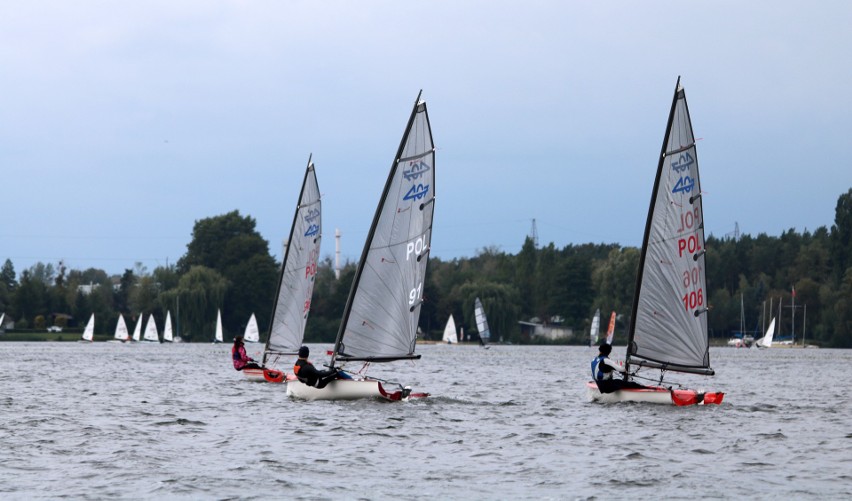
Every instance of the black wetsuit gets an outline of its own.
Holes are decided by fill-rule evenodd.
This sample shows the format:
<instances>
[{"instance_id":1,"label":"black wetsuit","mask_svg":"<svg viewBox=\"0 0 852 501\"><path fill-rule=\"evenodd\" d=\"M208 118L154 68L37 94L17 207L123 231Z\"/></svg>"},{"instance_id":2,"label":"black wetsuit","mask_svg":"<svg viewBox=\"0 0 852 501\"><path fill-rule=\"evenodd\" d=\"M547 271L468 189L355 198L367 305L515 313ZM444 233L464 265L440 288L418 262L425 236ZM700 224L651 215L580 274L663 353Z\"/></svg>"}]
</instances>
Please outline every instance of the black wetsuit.
<instances>
[{"instance_id":1,"label":"black wetsuit","mask_svg":"<svg viewBox=\"0 0 852 501\"><path fill-rule=\"evenodd\" d=\"M325 370L321 371L316 369L312 363L305 359L299 358L294 365L294 373L301 382L309 386L319 388L323 388L331 381L338 378L337 370Z\"/></svg>"}]
</instances>

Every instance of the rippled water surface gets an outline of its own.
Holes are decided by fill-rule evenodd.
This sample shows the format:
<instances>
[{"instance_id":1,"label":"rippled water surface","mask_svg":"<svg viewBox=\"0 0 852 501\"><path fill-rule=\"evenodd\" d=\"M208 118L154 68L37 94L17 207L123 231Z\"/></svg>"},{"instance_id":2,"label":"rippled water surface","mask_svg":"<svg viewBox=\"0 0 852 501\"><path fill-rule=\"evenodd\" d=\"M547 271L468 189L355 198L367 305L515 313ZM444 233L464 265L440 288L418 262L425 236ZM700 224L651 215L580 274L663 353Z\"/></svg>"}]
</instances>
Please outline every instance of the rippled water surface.
<instances>
[{"instance_id":1,"label":"rippled water surface","mask_svg":"<svg viewBox=\"0 0 852 501\"><path fill-rule=\"evenodd\" d=\"M431 345L417 347L422 360L373 366L369 374L395 379L432 394L431 398L408 402L300 402L287 399L284 386L249 382L230 367L229 345L141 345L57 343L0 343L0 499L113 498L157 499L487 499L786 498L852 499L852 407L849 396L852 351L776 349L760 351L721 348L711 350L715 378L672 375L671 379L728 393L722 406L680 408L642 404L597 404L587 402L584 386L594 350L580 347L451 346Z\"/></svg>"}]
</instances>

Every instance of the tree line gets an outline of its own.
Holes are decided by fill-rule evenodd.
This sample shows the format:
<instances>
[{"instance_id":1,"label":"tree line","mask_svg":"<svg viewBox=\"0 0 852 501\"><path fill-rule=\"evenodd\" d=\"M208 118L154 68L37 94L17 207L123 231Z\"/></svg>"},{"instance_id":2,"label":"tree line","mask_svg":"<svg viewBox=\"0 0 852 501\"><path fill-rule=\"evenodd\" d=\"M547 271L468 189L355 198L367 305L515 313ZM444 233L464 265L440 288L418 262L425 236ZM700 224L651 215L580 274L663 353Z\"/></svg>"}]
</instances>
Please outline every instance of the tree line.
<instances>
[{"instance_id":1,"label":"tree line","mask_svg":"<svg viewBox=\"0 0 852 501\"><path fill-rule=\"evenodd\" d=\"M140 264L113 278L100 269L66 270L66 266L38 263L17 276L8 258L0 270L0 312L15 320L16 328L42 329L51 325L80 325L94 312L98 334L113 332L119 312L132 322L142 313L154 314L161 326L167 310L171 311L181 336L188 341L212 341L216 312L220 308L228 337L241 333L253 312L263 332L268 328L280 266L270 254L268 242L256 231L255 219L235 212L196 221L186 253L174 266L158 267L150 272ZM585 343L593 311L617 311L616 342L625 342L640 255L640 249L613 244L549 245L538 247L529 237L514 256L491 247L479 250L474 257L448 260L433 257L429 263L419 326L425 339L438 339L450 314L470 338L477 339L472 305L478 296L485 307L494 340L516 343L541 342L521 336L519 320L561 324L574 330L572 342ZM807 335L807 342L832 347L852 347L852 189L838 198L834 225L801 232L791 229L777 236L706 237L707 290L711 309L708 319L711 337L722 339L742 334L741 319L745 318L745 331L758 337L771 318L778 317L782 337ZM355 263L345 263L337 279L332 261L328 257L319 263L305 340L311 342L334 341L355 271ZM795 325L792 306L795 294Z\"/></svg>"}]
</instances>

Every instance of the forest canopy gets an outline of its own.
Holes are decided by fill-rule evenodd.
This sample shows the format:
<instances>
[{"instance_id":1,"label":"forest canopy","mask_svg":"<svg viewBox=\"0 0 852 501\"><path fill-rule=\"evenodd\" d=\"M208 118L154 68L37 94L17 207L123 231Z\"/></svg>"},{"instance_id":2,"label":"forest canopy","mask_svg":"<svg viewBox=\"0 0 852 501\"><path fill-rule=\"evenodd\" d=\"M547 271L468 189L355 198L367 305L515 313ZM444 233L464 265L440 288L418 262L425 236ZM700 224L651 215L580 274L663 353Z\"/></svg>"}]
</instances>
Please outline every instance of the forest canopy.
<instances>
[{"instance_id":1,"label":"forest canopy","mask_svg":"<svg viewBox=\"0 0 852 501\"><path fill-rule=\"evenodd\" d=\"M148 270L139 264L114 277L99 269L68 270L63 263L38 263L18 274L8 258L0 268L0 310L17 330L43 330L50 326L79 327L94 312L98 320L95 332L104 335L113 332L120 312L129 324L141 314L154 314L161 326L167 311L171 311L179 334L187 341L212 341L216 311L221 309L227 339L243 331L250 315L256 313L261 332L267 332L280 266L269 253L269 243L257 232L254 218L233 212L196 221L186 253L175 265ZM420 323L423 338L438 339L450 314L472 339L477 339L472 304L477 296L483 301L494 341L526 343L539 341L523 336L518 321L558 324L575 331L570 342L585 343L593 311L617 312L616 342L625 342L640 255L639 249L611 244L579 244L558 248L551 244L539 247L529 237L515 256L487 246L472 257L444 260L434 256L429 263ZM772 317L779 317L781 339L805 335L808 343L831 347L852 347L852 188L838 198L833 226L799 232L792 228L777 236L761 234L706 238L707 285L711 310L708 319L711 338L725 339L735 335L754 334L757 338ZM355 271L354 263L345 264L337 277L330 257L319 262L306 342L333 342Z\"/></svg>"}]
</instances>

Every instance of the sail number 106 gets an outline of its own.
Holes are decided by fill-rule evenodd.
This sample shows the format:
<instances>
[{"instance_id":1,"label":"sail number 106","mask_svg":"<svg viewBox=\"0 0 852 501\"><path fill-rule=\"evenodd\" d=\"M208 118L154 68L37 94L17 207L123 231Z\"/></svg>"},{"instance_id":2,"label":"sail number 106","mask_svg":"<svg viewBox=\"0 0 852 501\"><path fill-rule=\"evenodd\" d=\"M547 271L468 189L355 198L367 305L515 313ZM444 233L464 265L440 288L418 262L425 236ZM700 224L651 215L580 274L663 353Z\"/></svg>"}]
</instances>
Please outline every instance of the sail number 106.
<instances>
[{"instance_id":1,"label":"sail number 106","mask_svg":"<svg viewBox=\"0 0 852 501\"><path fill-rule=\"evenodd\" d=\"M694 309L704 304L703 289L699 289L696 291L692 291L687 293L681 298L684 304L685 309L688 310Z\"/></svg>"}]
</instances>

